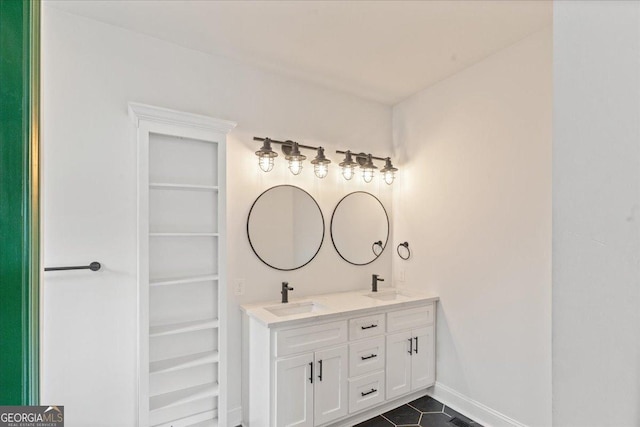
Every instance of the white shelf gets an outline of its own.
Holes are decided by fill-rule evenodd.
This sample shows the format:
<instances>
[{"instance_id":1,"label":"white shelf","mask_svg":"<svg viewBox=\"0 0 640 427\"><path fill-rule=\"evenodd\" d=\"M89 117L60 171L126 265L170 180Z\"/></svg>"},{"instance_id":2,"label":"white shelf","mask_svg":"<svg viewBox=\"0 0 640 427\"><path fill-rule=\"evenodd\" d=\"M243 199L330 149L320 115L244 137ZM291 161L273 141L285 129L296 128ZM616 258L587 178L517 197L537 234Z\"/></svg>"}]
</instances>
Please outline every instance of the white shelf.
<instances>
[{"instance_id":1,"label":"white shelf","mask_svg":"<svg viewBox=\"0 0 640 427\"><path fill-rule=\"evenodd\" d=\"M218 275L204 275L200 276L193 276L174 278L156 279L149 282L151 287L161 286L174 285L194 283L201 282L212 281L216 281L219 279Z\"/></svg>"},{"instance_id":2,"label":"white shelf","mask_svg":"<svg viewBox=\"0 0 640 427\"><path fill-rule=\"evenodd\" d=\"M208 364L217 363L219 359L218 351L210 351L201 353L188 355L154 362L150 362L150 374L157 374L175 371Z\"/></svg>"},{"instance_id":3,"label":"white shelf","mask_svg":"<svg viewBox=\"0 0 640 427\"><path fill-rule=\"evenodd\" d=\"M218 418L217 420L218 413L216 409L207 411L172 420L168 422L164 422L160 424L157 424L153 427L199 427L203 426L212 427L218 427Z\"/></svg>"},{"instance_id":4,"label":"white shelf","mask_svg":"<svg viewBox=\"0 0 640 427\"><path fill-rule=\"evenodd\" d=\"M210 329L216 329L219 325L218 319L204 319L206 320L201 320L154 326L150 326L149 337L156 337L184 333Z\"/></svg>"},{"instance_id":5,"label":"white shelf","mask_svg":"<svg viewBox=\"0 0 640 427\"><path fill-rule=\"evenodd\" d=\"M139 368L138 425L146 427L203 427L218 426L218 408L224 422L227 410L226 401L212 396L226 395L226 332L219 327L226 324L225 251L220 246L225 235L225 213L226 135L232 124L209 118L130 103L130 113L137 130L138 160L138 250ZM205 380L198 375L201 369L213 376ZM174 389L166 388L171 379Z\"/></svg>"},{"instance_id":6,"label":"white shelf","mask_svg":"<svg viewBox=\"0 0 640 427\"><path fill-rule=\"evenodd\" d=\"M151 237L218 237L220 233L206 232L152 232L148 234Z\"/></svg>"},{"instance_id":7,"label":"white shelf","mask_svg":"<svg viewBox=\"0 0 640 427\"><path fill-rule=\"evenodd\" d=\"M199 400L218 396L219 392L218 384L206 384L158 395L151 396L149 406L151 411L155 411L172 407L188 403Z\"/></svg>"},{"instance_id":8,"label":"white shelf","mask_svg":"<svg viewBox=\"0 0 640 427\"><path fill-rule=\"evenodd\" d=\"M171 183L149 183L149 187L152 189L182 190L193 191L209 191L216 192L220 189L218 186L202 185L185 184Z\"/></svg>"}]
</instances>

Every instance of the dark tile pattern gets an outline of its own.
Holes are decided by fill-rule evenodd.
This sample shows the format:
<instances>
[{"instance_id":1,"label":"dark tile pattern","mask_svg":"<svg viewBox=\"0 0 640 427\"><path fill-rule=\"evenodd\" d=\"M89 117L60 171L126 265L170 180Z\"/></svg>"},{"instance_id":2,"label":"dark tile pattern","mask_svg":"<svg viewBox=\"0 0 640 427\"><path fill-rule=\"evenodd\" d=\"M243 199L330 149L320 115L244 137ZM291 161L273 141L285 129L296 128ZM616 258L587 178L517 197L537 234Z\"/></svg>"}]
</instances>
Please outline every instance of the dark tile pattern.
<instances>
[{"instance_id":1,"label":"dark tile pattern","mask_svg":"<svg viewBox=\"0 0 640 427\"><path fill-rule=\"evenodd\" d=\"M412 407L408 405L403 405L382 415L396 426L403 425L401 426L410 425L416 425L419 423L421 412Z\"/></svg>"},{"instance_id":2,"label":"dark tile pattern","mask_svg":"<svg viewBox=\"0 0 640 427\"><path fill-rule=\"evenodd\" d=\"M380 416L373 418L357 425L357 427L394 427L395 425L386 419L381 416Z\"/></svg>"},{"instance_id":3,"label":"dark tile pattern","mask_svg":"<svg viewBox=\"0 0 640 427\"><path fill-rule=\"evenodd\" d=\"M452 421L457 419L463 421L473 427L483 427L469 418L448 407L429 396L424 396L409 403L401 406L376 417L359 424L353 427L457 427Z\"/></svg>"},{"instance_id":4,"label":"dark tile pattern","mask_svg":"<svg viewBox=\"0 0 640 427\"><path fill-rule=\"evenodd\" d=\"M456 427L449 422L453 419L445 413L439 412L441 413L427 413L423 414L421 419L420 426L425 427Z\"/></svg>"},{"instance_id":5,"label":"dark tile pattern","mask_svg":"<svg viewBox=\"0 0 640 427\"><path fill-rule=\"evenodd\" d=\"M429 396L425 396L420 398L409 403L409 405L421 412L443 412L444 405L435 399Z\"/></svg>"}]
</instances>

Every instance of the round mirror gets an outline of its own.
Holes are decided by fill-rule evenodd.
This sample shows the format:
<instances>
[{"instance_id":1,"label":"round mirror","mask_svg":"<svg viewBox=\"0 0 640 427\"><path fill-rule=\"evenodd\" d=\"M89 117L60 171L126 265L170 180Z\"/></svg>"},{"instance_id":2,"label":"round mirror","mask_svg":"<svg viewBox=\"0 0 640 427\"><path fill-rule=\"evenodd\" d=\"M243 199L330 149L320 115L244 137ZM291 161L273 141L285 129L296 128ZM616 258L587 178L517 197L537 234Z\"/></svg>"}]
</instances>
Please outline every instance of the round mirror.
<instances>
[{"instance_id":1,"label":"round mirror","mask_svg":"<svg viewBox=\"0 0 640 427\"><path fill-rule=\"evenodd\" d=\"M365 265L371 263L382 254L387 243L389 234L389 221L387 213L381 202L372 194L364 192L355 192L347 195L338 203L332 215L330 231L334 247L340 256L349 263L357 265Z\"/></svg>"},{"instance_id":2,"label":"round mirror","mask_svg":"<svg viewBox=\"0 0 640 427\"><path fill-rule=\"evenodd\" d=\"M310 262L316 256L322 244L325 232L324 219L319 206L313 197L308 193L300 188L289 185L279 185L271 188L262 193L254 202L249 213L247 223L247 231L249 242L256 256L267 265L277 270L294 270L302 267Z\"/></svg>"}]
</instances>

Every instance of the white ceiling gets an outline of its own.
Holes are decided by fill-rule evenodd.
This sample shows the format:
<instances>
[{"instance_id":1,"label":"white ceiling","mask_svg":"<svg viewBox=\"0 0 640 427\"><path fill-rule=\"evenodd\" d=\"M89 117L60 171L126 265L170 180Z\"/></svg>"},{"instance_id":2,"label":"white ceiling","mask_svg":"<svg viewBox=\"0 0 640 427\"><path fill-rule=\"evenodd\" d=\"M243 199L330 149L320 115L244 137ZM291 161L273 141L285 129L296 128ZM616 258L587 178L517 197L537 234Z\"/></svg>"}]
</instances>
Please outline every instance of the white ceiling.
<instances>
[{"instance_id":1,"label":"white ceiling","mask_svg":"<svg viewBox=\"0 0 640 427\"><path fill-rule=\"evenodd\" d=\"M477 0L473 1L160 1L95 1L51 1L47 4L74 14L81 15L200 51L223 56L276 72L354 94L364 98L392 105L552 23L552 1Z\"/></svg>"}]
</instances>

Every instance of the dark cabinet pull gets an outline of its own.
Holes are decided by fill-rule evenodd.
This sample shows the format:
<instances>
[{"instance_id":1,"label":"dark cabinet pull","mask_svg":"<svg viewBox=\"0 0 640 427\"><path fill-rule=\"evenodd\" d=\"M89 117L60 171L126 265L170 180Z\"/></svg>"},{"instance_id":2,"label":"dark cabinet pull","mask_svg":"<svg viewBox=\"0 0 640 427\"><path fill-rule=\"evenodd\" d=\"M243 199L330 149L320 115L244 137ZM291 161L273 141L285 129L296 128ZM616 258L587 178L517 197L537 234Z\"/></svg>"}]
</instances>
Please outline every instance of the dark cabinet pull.
<instances>
[{"instance_id":1,"label":"dark cabinet pull","mask_svg":"<svg viewBox=\"0 0 640 427\"><path fill-rule=\"evenodd\" d=\"M323 373L323 361L321 360L319 360L319 375L318 377L320 381L322 381Z\"/></svg>"},{"instance_id":2,"label":"dark cabinet pull","mask_svg":"<svg viewBox=\"0 0 640 427\"><path fill-rule=\"evenodd\" d=\"M376 354L372 354L368 356L362 356L361 359L364 360L370 359L372 358L376 358L377 356Z\"/></svg>"},{"instance_id":3,"label":"dark cabinet pull","mask_svg":"<svg viewBox=\"0 0 640 427\"><path fill-rule=\"evenodd\" d=\"M310 383L313 383L313 362L311 362L309 363L310 367L310 375L309 379Z\"/></svg>"},{"instance_id":4,"label":"dark cabinet pull","mask_svg":"<svg viewBox=\"0 0 640 427\"><path fill-rule=\"evenodd\" d=\"M370 394L374 393L378 391L377 389L373 389L373 387L370 391L366 392L361 392L361 396L363 396L363 397Z\"/></svg>"},{"instance_id":5,"label":"dark cabinet pull","mask_svg":"<svg viewBox=\"0 0 640 427\"><path fill-rule=\"evenodd\" d=\"M378 325L377 324L373 324L369 326L361 326L361 329L364 330L378 327Z\"/></svg>"},{"instance_id":6,"label":"dark cabinet pull","mask_svg":"<svg viewBox=\"0 0 640 427\"><path fill-rule=\"evenodd\" d=\"M409 338L408 340L410 345L410 348L408 353L411 355L413 354L413 338Z\"/></svg>"},{"instance_id":7,"label":"dark cabinet pull","mask_svg":"<svg viewBox=\"0 0 640 427\"><path fill-rule=\"evenodd\" d=\"M415 352L417 355L418 351L418 337L415 337Z\"/></svg>"}]
</instances>

